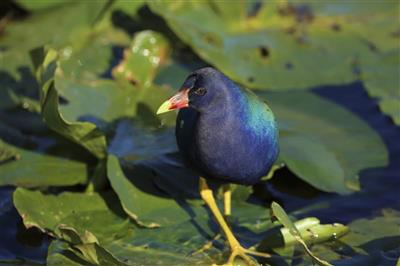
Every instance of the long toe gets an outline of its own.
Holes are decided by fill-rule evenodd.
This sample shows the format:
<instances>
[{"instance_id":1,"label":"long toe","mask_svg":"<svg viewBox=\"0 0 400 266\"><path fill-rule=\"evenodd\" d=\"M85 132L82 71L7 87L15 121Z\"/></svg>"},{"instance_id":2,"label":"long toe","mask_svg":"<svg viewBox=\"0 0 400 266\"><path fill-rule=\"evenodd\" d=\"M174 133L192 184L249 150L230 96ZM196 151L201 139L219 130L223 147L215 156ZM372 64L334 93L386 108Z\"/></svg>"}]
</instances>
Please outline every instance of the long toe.
<instances>
[{"instance_id":1,"label":"long toe","mask_svg":"<svg viewBox=\"0 0 400 266\"><path fill-rule=\"evenodd\" d=\"M231 254L227 262L221 266L231 266L236 265L251 266L255 266L259 265L256 260L252 257L247 254L249 254L255 256L267 258L271 257L271 255L267 253L263 253L243 248L242 246L238 246L234 248L233 248L231 252Z\"/></svg>"}]
</instances>

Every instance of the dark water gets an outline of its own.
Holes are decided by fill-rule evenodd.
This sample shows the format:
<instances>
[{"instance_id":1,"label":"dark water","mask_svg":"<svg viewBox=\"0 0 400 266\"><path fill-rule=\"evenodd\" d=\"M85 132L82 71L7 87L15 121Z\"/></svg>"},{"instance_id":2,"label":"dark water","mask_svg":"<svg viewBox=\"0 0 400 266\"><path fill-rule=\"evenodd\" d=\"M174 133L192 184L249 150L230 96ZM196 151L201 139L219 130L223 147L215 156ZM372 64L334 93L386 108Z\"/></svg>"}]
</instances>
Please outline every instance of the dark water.
<instances>
[{"instance_id":1,"label":"dark water","mask_svg":"<svg viewBox=\"0 0 400 266\"><path fill-rule=\"evenodd\" d=\"M330 207L319 208L307 214L313 215L328 223L336 222L347 223L357 218L376 216L382 208L392 208L400 211L400 198L398 194L400 186L400 127L396 127L388 117L379 112L377 102L369 97L359 82L346 86L318 88L314 92L339 104L344 106L367 122L374 129L378 132L384 141L389 151L390 162L387 168L365 170L361 174L362 191L348 196L340 196L328 193L322 193L310 187L305 183L287 175L279 180L275 180L267 185L273 196L280 201L289 212L314 204L323 203ZM45 264L46 255L49 239L33 229L28 230L24 229L22 222L12 202L13 187L1 187L0 192L0 265L9 265L5 261L15 260L17 264L24 265Z\"/></svg>"}]
</instances>

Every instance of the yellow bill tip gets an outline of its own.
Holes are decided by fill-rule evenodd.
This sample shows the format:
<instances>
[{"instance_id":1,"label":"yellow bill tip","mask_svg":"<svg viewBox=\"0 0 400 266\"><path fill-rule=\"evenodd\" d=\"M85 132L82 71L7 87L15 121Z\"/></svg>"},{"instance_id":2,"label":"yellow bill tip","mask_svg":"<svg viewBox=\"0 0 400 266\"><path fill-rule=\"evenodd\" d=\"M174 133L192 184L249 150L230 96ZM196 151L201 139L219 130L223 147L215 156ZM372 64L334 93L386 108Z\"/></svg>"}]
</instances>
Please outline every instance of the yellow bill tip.
<instances>
[{"instance_id":1,"label":"yellow bill tip","mask_svg":"<svg viewBox=\"0 0 400 266\"><path fill-rule=\"evenodd\" d=\"M170 108L171 105L169 100L168 100L164 102L158 109L156 113L157 115L160 114L165 113L172 110Z\"/></svg>"}]
</instances>

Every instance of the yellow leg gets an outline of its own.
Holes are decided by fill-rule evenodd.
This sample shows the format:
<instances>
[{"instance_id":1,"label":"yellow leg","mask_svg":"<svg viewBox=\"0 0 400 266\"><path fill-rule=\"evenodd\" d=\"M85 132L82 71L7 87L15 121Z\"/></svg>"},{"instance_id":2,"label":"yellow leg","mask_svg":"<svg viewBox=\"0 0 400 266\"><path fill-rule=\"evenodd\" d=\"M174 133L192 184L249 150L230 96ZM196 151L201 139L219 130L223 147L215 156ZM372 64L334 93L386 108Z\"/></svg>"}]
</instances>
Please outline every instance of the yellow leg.
<instances>
[{"instance_id":1,"label":"yellow leg","mask_svg":"<svg viewBox=\"0 0 400 266\"><path fill-rule=\"evenodd\" d=\"M262 257L269 258L270 256L269 254L257 252L243 248L233 234L218 208L218 207L214 198L212 190L208 186L206 180L200 176L199 188L200 190L200 194L202 198L208 206L216 219L227 239L230 246L231 254L228 261L225 265L232 266L236 257L240 257L245 260L248 265L258 265L253 259L245 254L249 254Z\"/></svg>"},{"instance_id":2,"label":"yellow leg","mask_svg":"<svg viewBox=\"0 0 400 266\"><path fill-rule=\"evenodd\" d=\"M231 193L230 184L225 184L224 186L223 184L223 189L224 207L224 213L225 217L229 217L231 214Z\"/></svg>"}]
</instances>

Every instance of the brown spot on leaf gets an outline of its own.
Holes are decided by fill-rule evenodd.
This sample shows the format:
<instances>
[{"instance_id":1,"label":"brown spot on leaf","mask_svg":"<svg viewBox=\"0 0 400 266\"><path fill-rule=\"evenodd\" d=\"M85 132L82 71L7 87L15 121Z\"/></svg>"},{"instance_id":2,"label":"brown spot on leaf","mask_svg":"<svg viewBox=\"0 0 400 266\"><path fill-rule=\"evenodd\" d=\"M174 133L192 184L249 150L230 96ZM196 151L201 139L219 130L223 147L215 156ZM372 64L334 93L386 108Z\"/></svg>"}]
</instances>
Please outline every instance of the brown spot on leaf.
<instances>
[{"instance_id":1,"label":"brown spot on leaf","mask_svg":"<svg viewBox=\"0 0 400 266\"><path fill-rule=\"evenodd\" d=\"M247 82L253 83L255 80L255 78L251 76L250 77L249 76L247 80L249 81Z\"/></svg>"},{"instance_id":2,"label":"brown spot on leaf","mask_svg":"<svg viewBox=\"0 0 400 266\"><path fill-rule=\"evenodd\" d=\"M334 23L331 25L331 29L336 32L342 31L340 30L342 29L340 24L336 23Z\"/></svg>"},{"instance_id":3,"label":"brown spot on leaf","mask_svg":"<svg viewBox=\"0 0 400 266\"><path fill-rule=\"evenodd\" d=\"M400 38L400 29L399 29L397 30L396 30L390 33L390 36L394 38Z\"/></svg>"},{"instance_id":4,"label":"brown spot on leaf","mask_svg":"<svg viewBox=\"0 0 400 266\"><path fill-rule=\"evenodd\" d=\"M213 43L214 41L214 40L213 36L207 34L207 35L204 36L204 40L208 43Z\"/></svg>"},{"instance_id":5,"label":"brown spot on leaf","mask_svg":"<svg viewBox=\"0 0 400 266\"><path fill-rule=\"evenodd\" d=\"M373 52L378 52L378 48L377 47L373 42L369 41L367 43L368 48Z\"/></svg>"},{"instance_id":6,"label":"brown spot on leaf","mask_svg":"<svg viewBox=\"0 0 400 266\"><path fill-rule=\"evenodd\" d=\"M286 33L291 35L295 34L297 30L295 26L292 26L287 28L283 31Z\"/></svg>"},{"instance_id":7,"label":"brown spot on leaf","mask_svg":"<svg viewBox=\"0 0 400 266\"><path fill-rule=\"evenodd\" d=\"M299 36L296 36L296 40L299 44L303 45L301 44L306 44L308 39L308 37L306 33L304 32L300 34L297 35Z\"/></svg>"},{"instance_id":8,"label":"brown spot on leaf","mask_svg":"<svg viewBox=\"0 0 400 266\"><path fill-rule=\"evenodd\" d=\"M297 22L302 23L310 23L313 21L314 17L312 10L309 5L303 5L283 4L285 5L281 5L278 9L278 14L281 16L294 16Z\"/></svg>"},{"instance_id":9,"label":"brown spot on leaf","mask_svg":"<svg viewBox=\"0 0 400 266\"><path fill-rule=\"evenodd\" d=\"M295 9L293 5L289 4L283 4L285 5L280 5L278 9L278 14L281 16L290 16L294 14L295 14Z\"/></svg>"}]
</instances>

